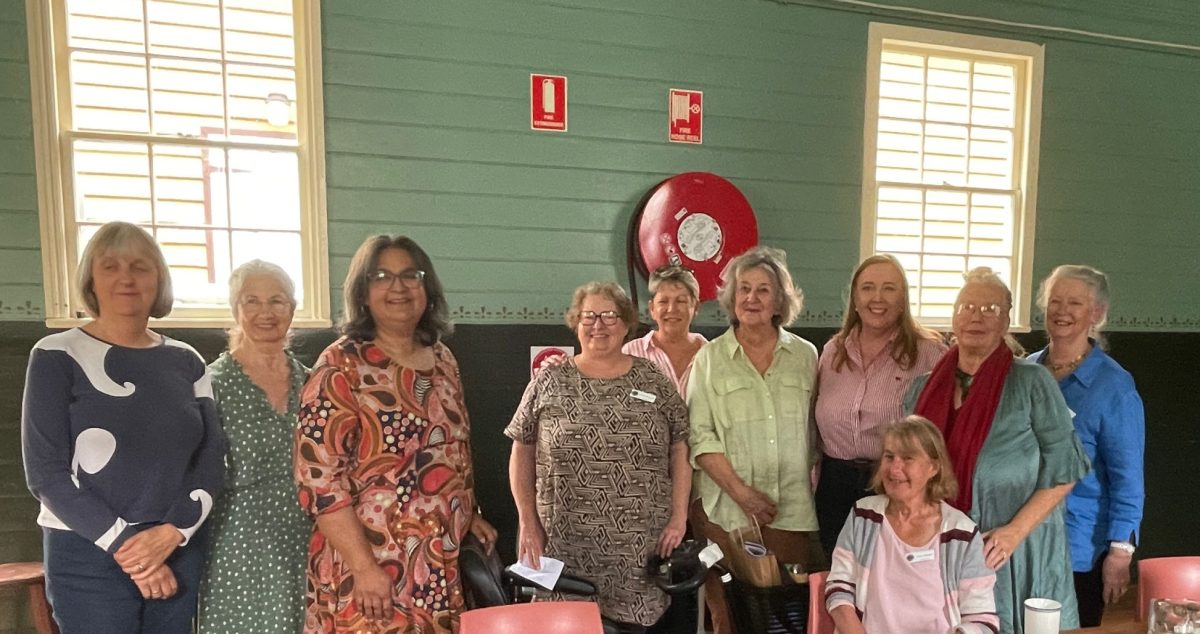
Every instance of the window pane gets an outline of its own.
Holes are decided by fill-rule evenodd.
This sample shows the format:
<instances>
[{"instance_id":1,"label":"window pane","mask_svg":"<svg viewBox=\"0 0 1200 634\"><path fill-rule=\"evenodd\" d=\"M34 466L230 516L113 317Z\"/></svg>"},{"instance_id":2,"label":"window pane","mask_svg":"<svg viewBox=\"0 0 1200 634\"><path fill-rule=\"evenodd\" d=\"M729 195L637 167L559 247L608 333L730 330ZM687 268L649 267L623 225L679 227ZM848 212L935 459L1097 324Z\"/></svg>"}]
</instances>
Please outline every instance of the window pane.
<instances>
[{"instance_id":1,"label":"window pane","mask_svg":"<svg viewBox=\"0 0 1200 634\"><path fill-rule=\"evenodd\" d=\"M224 5L224 15L226 59L230 61L276 65L290 67L294 65L294 49L292 7L290 0L225 0Z\"/></svg>"},{"instance_id":2,"label":"window pane","mask_svg":"<svg viewBox=\"0 0 1200 634\"><path fill-rule=\"evenodd\" d=\"M231 150L229 154L231 165L231 226L235 228L274 229L300 231L299 171L298 160L294 152L280 152Z\"/></svg>"},{"instance_id":3,"label":"window pane","mask_svg":"<svg viewBox=\"0 0 1200 634\"><path fill-rule=\"evenodd\" d=\"M153 59L151 63L151 82L154 129L156 134L200 138L220 137L224 134L225 124L222 72L220 63L167 59Z\"/></svg>"},{"instance_id":4,"label":"window pane","mask_svg":"<svg viewBox=\"0 0 1200 634\"><path fill-rule=\"evenodd\" d=\"M213 226L223 227L225 223L221 219L225 205L223 180L224 173L220 166L223 154L221 150L178 145L156 144L153 148L155 210L156 222L162 225ZM210 160L213 156L217 157L218 163L215 168Z\"/></svg>"},{"instance_id":5,"label":"window pane","mask_svg":"<svg viewBox=\"0 0 1200 634\"><path fill-rule=\"evenodd\" d=\"M140 133L148 131L149 127L145 59L139 56L77 52L70 55L70 85L74 128L82 130Z\"/></svg>"},{"instance_id":6,"label":"window pane","mask_svg":"<svg viewBox=\"0 0 1200 634\"><path fill-rule=\"evenodd\" d=\"M176 307L225 307L227 303L227 284L230 271L229 238L227 231L208 229L176 229L159 226L154 233L169 267L176 296Z\"/></svg>"},{"instance_id":7,"label":"window pane","mask_svg":"<svg viewBox=\"0 0 1200 634\"><path fill-rule=\"evenodd\" d=\"M73 145L74 189L76 220L82 223L101 223L118 220L142 224L152 222L148 151L146 144L84 141L75 141Z\"/></svg>"},{"instance_id":8,"label":"window pane","mask_svg":"<svg viewBox=\"0 0 1200 634\"><path fill-rule=\"evenodd\" d=\"M257 143L275 143L295 145L297 137L295 122L295 74L292 69L234 64L228 64L227 69L227 83L229 94L230 134L232 139L251 141Z\"/></svg>"},{"instance_id":9,"label":"window pane","mask_svg":"<svg viewBox=\"0 0 1200 634\"><path fill-rule=\"evenodd\" d=\"M220 14L217 0L189 0L182 2L167 0L147 0L148 26L151 55L165 55L214 60L221 60L221 45Z\"/></svg>"},{"instance_id":10,"label":"window pane","mask_svg":"<svg viewBox=\"0 0 1200 634\"><path fill-rule=\"evenodd\" d=\"M140 2L118 2L111 0L68 0L67 5L68 47L135 53L144 54L144 40L143 7Z\"/></svg>"}]
</instances>

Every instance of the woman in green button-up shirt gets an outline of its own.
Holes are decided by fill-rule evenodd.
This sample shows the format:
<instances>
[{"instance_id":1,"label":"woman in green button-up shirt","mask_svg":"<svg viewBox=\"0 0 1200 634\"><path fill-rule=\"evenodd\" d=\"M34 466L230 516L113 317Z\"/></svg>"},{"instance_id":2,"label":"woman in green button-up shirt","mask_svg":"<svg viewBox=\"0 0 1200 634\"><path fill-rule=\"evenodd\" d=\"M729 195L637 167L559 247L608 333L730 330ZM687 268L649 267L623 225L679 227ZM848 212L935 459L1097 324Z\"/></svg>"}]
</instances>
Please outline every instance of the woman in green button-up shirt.
<instances>
[{"instance_id":1,"label":"woman in green button-up shirt","mask_svg":"<svg viewBox=\"0 0 1200 634\"><path fill-rule=\"evenodd\" d=\"M718 299L732 327L698 353L693 364L688 402L691 416L690 453L696 472L691 517L696 530L729 551L729 531L757 522L762 529L764 541L782 563L795 563L807 568L817 565L810 544L816 544L817 523L809 476L813 458L809 414L818 356L813 344L782 329L800 313L803 293L793 285L782 250L759 246L732 260L726 269ZM718 581L709 580L707 598L717 632L729 632L727 607Z\"/></svg>"}]
</instances>

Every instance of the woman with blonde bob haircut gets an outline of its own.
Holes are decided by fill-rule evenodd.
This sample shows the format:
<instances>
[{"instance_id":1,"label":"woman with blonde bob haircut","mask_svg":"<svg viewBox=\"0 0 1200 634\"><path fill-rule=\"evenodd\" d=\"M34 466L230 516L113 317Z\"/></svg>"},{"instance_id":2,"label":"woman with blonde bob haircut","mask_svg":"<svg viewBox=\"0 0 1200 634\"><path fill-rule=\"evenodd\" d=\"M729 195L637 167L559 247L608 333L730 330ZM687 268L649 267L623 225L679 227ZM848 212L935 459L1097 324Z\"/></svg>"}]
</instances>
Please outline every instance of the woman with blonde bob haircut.
<instances>
[{"instance_id":1,"label":"woman with blonde bob haircut","mask_svg":"<svg viewBox=\"0 0 1200 634\"><path fill-rule=\"evenodd\" d=\"M692 426L690 456L697 471L691 520L696 531L729 552L731 545L730 531L757 523L761 527L763 540L781 562L817 570L821 558L815 548L818 527L810 484L813 444L809 421L812 390L815 386L817 355L814 345L782 328L792 323L801 310L803 293L794 286L783 251L760 245L729 261L718 297L732 327L700 350L693 363L688 398ZM714 576L708 580L707 598L716 632L729 632L728 610L720 581Z\"/></svg>"},{"instance_id":2,"label":"woman with blonde bob haircut","mask_svg":"<svg viewBox=\"0 0 1200 634\"><path fill-rule=\"evenodd\" d=\"M981 634L999 631L993 592L995 574L984 562L982 538L977 526L965 514L945 503L957 494L957 483L944 441L938 429L926 418L911 416L888 426L884 433L882 459L870 482L876 495L857 500L840 533L826 587L826 605L840 633L945 632Z\"/></svg>"},{"instance_id":3,"label":"woman with blonde bob haircut","mask_svg":"<svg viewBox=\"0 0 1200 634\"><path fill-rule=\"evenodd\" d=\"M163 318L172 311L174 298L172 279L164 257L157 243L145 230L133 224L122 222L113 222L103 225L86 245L76 272L76 285L87 313L94 318L101 316L101 307L96 294L94 264L103 255L139 256L147 265L152 266L156 275L156 293L148 309L148 316L152 318Z\"/></svg>"},{"instance_id":4,"label":"woman with blonde bob haircut","mask_svg":"<svg viewBox=\"0 0 1200 634\"><path fill-rule=\"evenodd\" d=\"M188 632L194 615L206 541L205 521L223 486L225 440L213 396L210 373L193 347L150 330L149 319L169 315L173 301L170 273L159 247L146 231L130 223L114 222L102 225L85 247L78 271L78 288L91 320L82 326L42 338L30 353L22 411L22 444L27 483L42 507L37 521L43 527L46 588L60 630L66 633Z\"/></svg>"},{"instance_id":5,"label":"woman with blonde bob haircut","mask_svg":"<svg viewBox=\"0 0 1200 634\"><path fill-rule=\"evenodd\" d=\"M919 325L910 310L909 287L902 264L891 254L878 254L864 259L852 276L842 329L824 346L819 365L815 418L820 436L822 455L819 483L815 495L822 545L827 553L833 550L843 519L856 500L867 494L869 481L882 449L882 431L902 415L903 396L913 380L931 369L947 348L938 334Z\"/></svg>"}]
</instances>

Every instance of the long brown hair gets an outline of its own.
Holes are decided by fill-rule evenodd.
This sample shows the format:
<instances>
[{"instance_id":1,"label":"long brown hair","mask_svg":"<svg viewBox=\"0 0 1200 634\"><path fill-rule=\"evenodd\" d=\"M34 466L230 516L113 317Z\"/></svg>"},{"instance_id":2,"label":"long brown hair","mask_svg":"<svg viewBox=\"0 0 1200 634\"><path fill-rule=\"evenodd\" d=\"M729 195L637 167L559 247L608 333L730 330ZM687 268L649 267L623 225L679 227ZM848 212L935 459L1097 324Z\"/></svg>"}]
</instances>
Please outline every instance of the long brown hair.
<instances>
[{"instance_id":1,"label":"long brown hair","mask_svg":"<svg viewBox=\"0 0 1200 634\"><path fill-rule=\"evenodd\" d=\"M845 341L862 323L855 304L855 289L859 278L866 268L875 264L887 263L894 267L900 276L903 295L897 336L889 353L903 369L909 369L918 359L918 344L921 339L941 340L941 335L935 331L923 327L915 319L910 308L910 289L904 269L898 259L890 254L883 253L868 257L859 265L852 276L843 323L840 331L834 337L835 344L834 371L839 372L847 363L851 363L847 353Z\"/></svg>"}]
</instances>

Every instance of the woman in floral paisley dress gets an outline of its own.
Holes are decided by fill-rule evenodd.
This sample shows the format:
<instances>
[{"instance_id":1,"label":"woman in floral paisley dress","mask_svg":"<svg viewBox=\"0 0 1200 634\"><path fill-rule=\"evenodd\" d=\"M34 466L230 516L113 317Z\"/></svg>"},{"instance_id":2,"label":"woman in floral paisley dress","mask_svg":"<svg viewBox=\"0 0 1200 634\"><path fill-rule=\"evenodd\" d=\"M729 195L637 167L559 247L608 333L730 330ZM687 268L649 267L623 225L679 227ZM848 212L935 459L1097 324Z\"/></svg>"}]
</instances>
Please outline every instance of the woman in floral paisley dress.
<instances>
[{"instance_id":1,"label":"woman in floral paisley dress","mask_svg":"<svg viewBox=\"0 0 1200 634\"><path fill-rule=\"evenodd\" d=\"M491 547L496 531L476 512L468 419L457 362L440 338L450 332L446 299L429 258L416 243L407 237L382 235L368 238L355 255L345 282L343 336L324 350L302 392L294 465L302 506L317 519L309 550L305 632L456 633L463 600L457 564L459 547L468 530Z\"/></svg>"}]
</instances>

